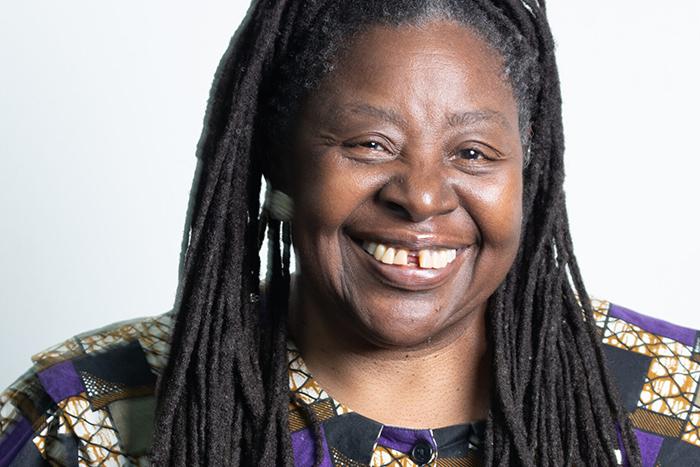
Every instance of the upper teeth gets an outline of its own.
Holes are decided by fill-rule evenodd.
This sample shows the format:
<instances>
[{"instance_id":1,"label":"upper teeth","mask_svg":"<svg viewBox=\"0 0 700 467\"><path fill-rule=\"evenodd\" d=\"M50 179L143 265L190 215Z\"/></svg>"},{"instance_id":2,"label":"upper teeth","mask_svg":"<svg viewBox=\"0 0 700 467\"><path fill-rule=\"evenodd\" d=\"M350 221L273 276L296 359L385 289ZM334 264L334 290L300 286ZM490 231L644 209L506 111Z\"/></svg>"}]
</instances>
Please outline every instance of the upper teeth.
<instances>
[{"instance_id":1,"label":"upper teeth","mask_svg":"<svg viewBox=\"0 0 700 467\"><path fill-rule=\"evenodd\" d=\"M455 259L457 254L456 249L425 249L415 252L404 249L392 247L379 243L365 241L362 248L379 261L386 264L401 265L408 265L408 255L417 256L418 260L418 264L420 268L427 268L440 269L445 267Z\"/></svg>"}]
</instances>

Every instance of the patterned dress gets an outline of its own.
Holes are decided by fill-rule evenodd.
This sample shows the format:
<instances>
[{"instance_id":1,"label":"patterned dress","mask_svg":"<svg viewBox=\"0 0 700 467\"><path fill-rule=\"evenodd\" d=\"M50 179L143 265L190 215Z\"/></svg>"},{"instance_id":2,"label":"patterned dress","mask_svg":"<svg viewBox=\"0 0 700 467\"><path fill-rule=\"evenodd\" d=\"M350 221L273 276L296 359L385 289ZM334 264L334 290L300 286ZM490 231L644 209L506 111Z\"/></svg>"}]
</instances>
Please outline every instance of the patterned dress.
<instances>
[{"instance_id":1,"label":"patterned dress","mask_svg":"<svg viewBox=\"0 0 700 467\"><path fill-rule=\"evenodd\" d=\"M174 315L168 312L161 316L119 323L97 331L80 335L34 356L32 368L0 395L0 466L78 465L91 466L147 465L153 430L156 381L168 359L169 343ZM639 314L603 301L595 301L595 317L614 378L618 385L638 438L645 466L700 466L700 333ZM328 395L311 376L296 348L289 343L289 385L297 400L289 406L289 425L296 466L313 465L316 442L314 432L308 424L308 411L313 411L320 423L323 466L417 466L450 467L479 465L484 422L424 430L387 426L360 415Z\"/></svg>"}]
</instances>

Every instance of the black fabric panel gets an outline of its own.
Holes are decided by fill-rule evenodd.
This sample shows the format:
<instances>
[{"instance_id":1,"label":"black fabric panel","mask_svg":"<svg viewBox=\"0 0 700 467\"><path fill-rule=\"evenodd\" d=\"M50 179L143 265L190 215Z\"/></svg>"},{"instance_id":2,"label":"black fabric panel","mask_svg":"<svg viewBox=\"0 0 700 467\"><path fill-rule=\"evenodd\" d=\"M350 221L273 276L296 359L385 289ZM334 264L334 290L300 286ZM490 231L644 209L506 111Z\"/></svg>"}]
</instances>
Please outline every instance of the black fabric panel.
<instances>
[{"instance_id":1,"label":"black fabric panel","mask_svg":"<svg viewBox=\"0 0 700 467\"><path fill-rule=\"evenodd\" d=\"M60 465L68 467L78 467L78 440L73 436L63 435L59 435L57 440L51 440L52 445L51 452L57 459L60 459Z\"/></svg>"},{"instance_id":2,"label":"black fabric panel","mask_svg":"<svg viewBox=\"0 0 700 467\"><path fill-rule=\"evenodd\" d=\"M438 455L440 458L451 457L449 458L460 457L466 457L469 450L469 440L472 430L471 425L465 424L463 425L457 425L433 430L433 435L437 445Z\"/></svg>"},{"instance_id":3,"label":"black fabric panel","mask_svg":"<svg viewBox=\"0 0 700 467\"><path fill-rule=\"evenodd\" d=\"M700 467L700 448L680 440L681 439L665 439L663 443L657 459L657 465L661 467Z\"/></svg>"},{"instance_id":4,"label":"black fabric panel","mask_svg":"<svg viewBox=\"0 0 700 467\"><path fill-rule=\"evenodd\" d=\"M27 441L19 452L11 462L6 466L11 467L44 467L50 465L40 454L33 442L30 440ZM77 464L77 458L76 460L76 466Z\"/></svg>"},{"instance_id":5,"label":"black fabric panel","mask_svg":"<svg viewBox=\"0 0 700 467\"><path fill-rule=\"evenodd\" d=\"M334 417L323 423L323 426L329 448L333 447L349 458L362 464L369 465L372 454L372 449L379 435L382 425L358 414L353 413L346 414Z\"/></svg>"},{"instance_id":6,"label":"black fabric panel","mask_svg":"<svg viewBox=\"0 0 700 467\"><path fill-rule=\"evenodd\" d=\"M637 405L652 358L647 356L607 345L603 345L603 349L607 359L608 365L619 390L623 404L628 411L632 411Z\"/></svg>"},{"instance_id":7,"label":"black fabric panel","mask_svg":"<svg viewBox=\"0 0 700 467\"><path fill-rule=\"evenodd\" d=\"M156 377L152 372L141 347L136 339L126 344L114 348L102 353L87 355L74 361L74 366L78 372L86 372L110 382L134 387L155 385Z\"/></svg>"}]
</instances>

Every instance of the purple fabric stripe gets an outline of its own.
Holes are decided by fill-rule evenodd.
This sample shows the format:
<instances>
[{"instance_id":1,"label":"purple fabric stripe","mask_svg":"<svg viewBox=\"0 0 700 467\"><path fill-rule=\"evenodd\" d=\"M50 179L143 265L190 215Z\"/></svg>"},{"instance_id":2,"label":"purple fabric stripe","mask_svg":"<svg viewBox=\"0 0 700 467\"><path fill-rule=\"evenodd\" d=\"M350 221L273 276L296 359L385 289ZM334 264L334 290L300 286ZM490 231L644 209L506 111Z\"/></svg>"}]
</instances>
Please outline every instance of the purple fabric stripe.
<instances>
[{"instance_id":1,"label":"purple fabric stripe","mask_svg":"<svg viewBox=\"0 0 700 467\"><path fill-rule=\"evenodd\" d=\"M622 466L625 467L630 467L627 454L624 446L620 428L619 425L616 428L617 438L618 442L618 446L620 451L622 462Z\"/></svg>"},{"instance_id":2,"label":"purple fabric stripe","mask_svg":"<svg viewBox=\"0 0 700 467\"><path fill-rule=\"evenodd\" d=\"M636 429L634 431L638 441L643 467L654 467L664 439L663 437L644 432Z\"/></svg>"},{"instance_id":3,"label":"purple fabric stripe","mask_svg":"<svg viewBox=\"0 0 700 467\"><path fill-rule=\"evenodd\" d=\"M21 417L12 430L4 439L0 444L0 466L4 467L10 464L17 455L24 447L26 443L33 435L33 429L27 418Z\"/></svg>"},{"instance_id":4,"label":"purple fabric stripe","mask_svg":"<svg viewBox=\"0 0 700 467\"><path fill-rule=\"evenodd\" d=\"M697 331L695 330L675 325L665 321L640 314L633 311L617 305L611 304L609 312L610 316L621 319L631 324L638 326L643 329L650 332L661 336L670 338L687 345L694 347Z\"/></svg>"},{"instance_id":5,"label":"purple fabric stripe","mask_svg":"<svg viewBox=\"0 0 700 467\"><path fill-rule=\"evenodd\" d=\"M38 373L39 378L48 395L57 403L69 397L77 395L85 391L84 386L80 377L77 373L71 361L65 361L52 366Z\"/></svg>"},{"instance_id":6,"label":"purple fabric stripe","mask_svg":"<svg viewBox=\"0 0 700 467\"><path fill-rule=\"evenodd\" d=\"M404 453L410 453L417 442L421 440L426 441L432 445L434 449L438 448L429 430L422 430L408 429L396 427L384 426L378 439L376 444Z\"/></svg>"},{"instance_id":7,"label":"purple fabric stripe","mask_svg":"<svg viewBox=\"0 0 700 467\"><path fill-rule=\"evenodd\" d=\"M291 433L291 438L295 464L296 467L309 467L314 465L315 459L316 445L313 431L309 428ZM320 465L323 467L333 467L323 427L321 425L321 431L323 450L323 460Z\"/></svg>"}]
</instances>

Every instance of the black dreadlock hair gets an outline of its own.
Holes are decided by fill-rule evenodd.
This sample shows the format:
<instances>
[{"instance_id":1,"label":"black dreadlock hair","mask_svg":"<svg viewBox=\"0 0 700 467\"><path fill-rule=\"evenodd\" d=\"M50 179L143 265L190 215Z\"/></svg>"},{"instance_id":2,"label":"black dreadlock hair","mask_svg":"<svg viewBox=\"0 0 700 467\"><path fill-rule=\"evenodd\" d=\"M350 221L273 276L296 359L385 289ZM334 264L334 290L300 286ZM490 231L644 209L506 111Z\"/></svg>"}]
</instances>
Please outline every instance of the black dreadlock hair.
<instances>
[{"instance_id":1,"label":"black dreadlock hair","mask_svg":"<svg viewBox=\"0 0 700 467\"><path fill-rule=\"evenodd\" d=\"M594 324L592 311L573 252L564 198L563 139L559 79L543 0L255 0L217 69L198 152L199 159L183 245L184 256L176 307L178 311L169 362L159 382L157 424L152 456L155 465L293 465L287 422L289 398L286 351L286 314L289 291L290 226L270 218L259 204L262 176L272 164L267 143L290 129L303 99L331 69L349 38L372 25L416 24L433 18L450 19L472 28L503 56L504 73L519 103L522 140L529 153L524 171L523 228L520 250L507 277L488 302L489 337L493 348L493 393L486 433L484 465L508 466L615 465L615 449L623 447L633 466L641 463L634 435L608 374ZM270 303L260 310L260 247L266 234L269 242L267 281ZM321 459L318 424L309 412L316 433L318 465Z\"/></svg>"}]
</instances>

